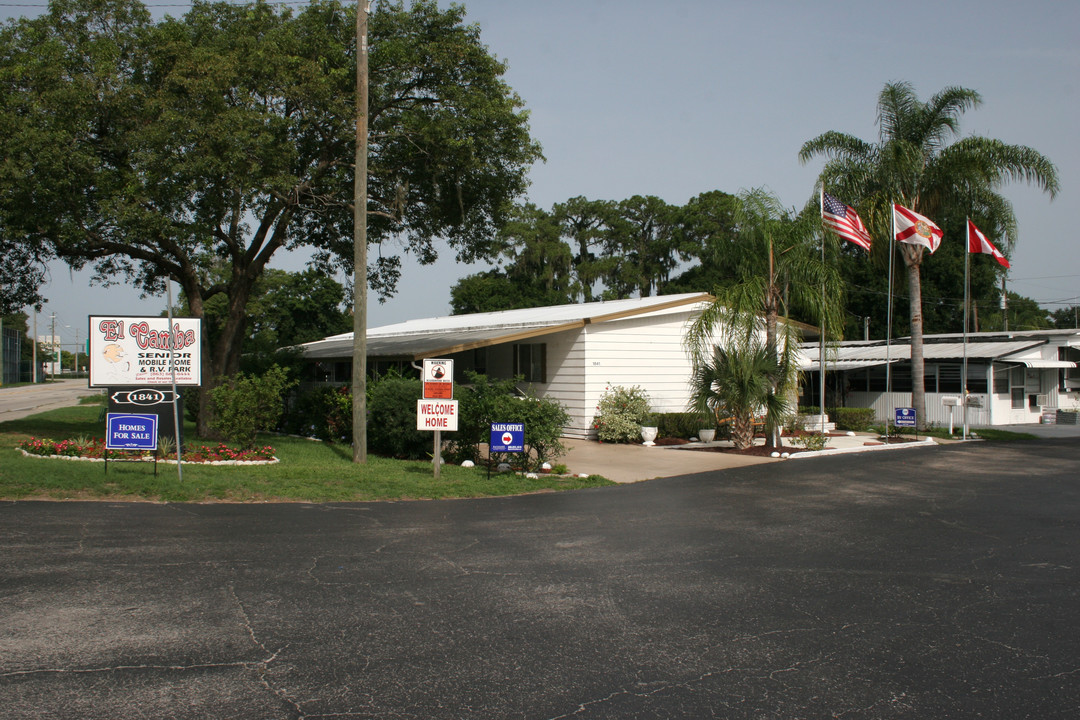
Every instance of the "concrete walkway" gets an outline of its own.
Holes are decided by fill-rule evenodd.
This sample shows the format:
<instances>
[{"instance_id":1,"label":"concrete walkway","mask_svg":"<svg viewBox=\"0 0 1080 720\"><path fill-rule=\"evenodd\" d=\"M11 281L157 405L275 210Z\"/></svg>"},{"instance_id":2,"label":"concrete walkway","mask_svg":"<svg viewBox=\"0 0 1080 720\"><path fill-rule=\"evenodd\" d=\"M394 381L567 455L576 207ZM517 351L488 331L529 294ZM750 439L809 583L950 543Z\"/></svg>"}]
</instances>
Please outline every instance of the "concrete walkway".
<instances>
[{"instance_id":1,"label":"concrete walkway","mask_svg":"<svg viewBox=\"0 0 1080 720\"><path fill-rule=\"evenodd\" d=\"M616 444L565 438L561 441L567 449L567 454L556 461L566 465L571 472L578 474L599 474L613 481L622 483L740 467L778 461L770 458L740 455L728 453L698 452L683 450L668 446L645 447L641 445Z\"/></svg>"},{"instance_id":2,"label":"concrete walkway","mask_svg":"<svg viewBox=\"0 0 1080 720\"><path fill-rule=\"evenodd\" d=\"M599 474L615 482L624 483L769 463L783 462L785 458L750 456L732 453L696 451L692 448L711 447L732 447L731 441L717 441L710 443L692 443L688 445L646 447L636 444L616 444L574 439L562 439L568 453L558 460L574 473ZM887 446L878 444L876 435L863 433L849 436L834 436L829 438L828 449L818 452L802 452L793 454L790 458L802 458L851 452L906 449L936 445L933 441ZM785 439L782 453L790 450L793 446L790 439Z\"/></svg>"}]
</instances>

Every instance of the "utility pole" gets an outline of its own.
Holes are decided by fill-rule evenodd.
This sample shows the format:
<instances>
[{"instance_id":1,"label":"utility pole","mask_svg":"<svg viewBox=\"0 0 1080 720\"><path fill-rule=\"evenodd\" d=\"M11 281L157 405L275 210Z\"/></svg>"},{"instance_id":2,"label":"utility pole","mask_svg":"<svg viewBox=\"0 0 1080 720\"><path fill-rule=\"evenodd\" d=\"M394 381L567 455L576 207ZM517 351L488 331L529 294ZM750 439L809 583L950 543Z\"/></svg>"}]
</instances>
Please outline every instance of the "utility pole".
<instances>
[{"instance_id":1,"label":"utility pole","mask_svg":"<svg viewBox=\"0 0 1080 720\"><path fill-rule=\"evenodd\" d=\"M38 378L37 374L38 366L37 356L38 334L37 322L38 314L36 308L34 312L33 323L32 359L32 372L31 383L38 383Z\"/></svg>"},{"instance_id":2,"label":"utility pole","mask_svg":"<svg viewBox=\"0 0 1080 720\"><path fill-rule=\"evenodd\" d=\"M1008 305L1006 287L1006 280L1004 276L1002 276L1001 300L1000 300L1003 319L1003 331L1008 332Z\"/></svg>"},{"instance_id":3,"label":"utility pole","mask_svg":"<svg viewBox=\"0 0 1080 720\"><path fill-rule=\"evenodd\" d=\"M371 3L367 0L358 0L356 12L356 39L357 57L356 80L356 139L354 171L354 279L352 388L353 422L353 463L367 464L366 384L367 320L367 217L368 91L368 21Z\"/></svg>"},{"instance_id":4,"label":"utility pole","mask_svg":"<svg viewBox=\"0 0 1080 720\"><path fill-rule=\"evenodd\" d=\"M56 370L59 369L60 357L60 346L56 339L55 324L56 320L55 311L51 315L51 332L50 341L53 345L55 349L55 363L53 366L53 371L52 376L55 381Z\"/></svg>"}]
</instances>

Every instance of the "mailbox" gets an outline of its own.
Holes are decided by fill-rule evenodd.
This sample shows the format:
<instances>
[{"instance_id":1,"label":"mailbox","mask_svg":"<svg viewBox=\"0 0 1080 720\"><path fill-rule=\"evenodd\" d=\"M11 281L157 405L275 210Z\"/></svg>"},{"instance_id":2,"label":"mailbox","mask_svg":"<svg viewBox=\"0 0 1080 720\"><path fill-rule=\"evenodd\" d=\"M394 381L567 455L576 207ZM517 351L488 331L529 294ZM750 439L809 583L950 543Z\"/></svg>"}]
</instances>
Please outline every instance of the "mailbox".
<instances>
[{"instance_id":1,"label":"mailbox","mask_svg":"<svg viewBox=\"0 0 1080 720\"><path fill-rule=\"evenodd\" d=\"M942 402L943 406L948 407L956 407L961 405L961 398L958 396L942 396Z\"/></svg>"}]
</instances>

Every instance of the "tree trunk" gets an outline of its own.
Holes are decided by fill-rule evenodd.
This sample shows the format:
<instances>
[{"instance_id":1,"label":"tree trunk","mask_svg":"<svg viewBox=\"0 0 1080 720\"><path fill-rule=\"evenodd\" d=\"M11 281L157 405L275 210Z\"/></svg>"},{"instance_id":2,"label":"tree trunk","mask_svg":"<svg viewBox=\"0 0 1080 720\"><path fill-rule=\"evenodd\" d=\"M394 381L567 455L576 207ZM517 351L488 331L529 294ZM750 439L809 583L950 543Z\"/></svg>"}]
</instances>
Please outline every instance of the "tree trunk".
<instances>
[{"instance_id":1,"label":"tree trunk","mask_svg":"<svg viewBox=\"0 0 1080 720\"><path fill-rule=\"evenodd\" d=\"M238 373L246 325L246 307L253 281L241 279L231 288L229 310L225 324L212 347L204 327L201 358L202 362L202 383L198 390L198 408L196 424L196 435L205 438L216 438L217 434L211 427L215 416L210 394L220 383L221 378ZM204 316L203 298L201 290L193 278L183 284L192 315L201 320Z\"/></svg>"},{"instance_id":2,"label":"tree trunk","mask_svg":"<svg viewBox=\"0 0 1080 720\"><path fill-rule=\"evenodd\" d=\"M773 299L767 308L765 316L766 332L766 345L774 361L779 359L778 338L778 322L779 308ZM774 449L783 446L780 437L780 427L775 423L775 419L768 413L766 413L765 440L765 446ZM776 383L772 382L772 393L775 394L777 390Z\"/></svg>"},{"instance_id":3,"label":"tree trunk","mask_svg":"<svg viewBox=\"0 0 1080 720\"><path fill-rule=\"evenodd\" d=\"M921 431L926 425L925 384L925 370L923 346L923 322L921 292L921 269L922 247L906 245L902 252L908 272L911 348L912 407L915 411L917 427Z\"/></svg>"},{"instance_id":4,"label":"tree trunk","mask_svg":"<svg viewBox=\"0 0 1080 720\"><path fill-rule=\"evenodd\" d=\"M734 418L732 424L732 438L735 448L740 450L748 448L753 445L753 433L752 414L737 413Z\"/></svg>"}]
</instances>

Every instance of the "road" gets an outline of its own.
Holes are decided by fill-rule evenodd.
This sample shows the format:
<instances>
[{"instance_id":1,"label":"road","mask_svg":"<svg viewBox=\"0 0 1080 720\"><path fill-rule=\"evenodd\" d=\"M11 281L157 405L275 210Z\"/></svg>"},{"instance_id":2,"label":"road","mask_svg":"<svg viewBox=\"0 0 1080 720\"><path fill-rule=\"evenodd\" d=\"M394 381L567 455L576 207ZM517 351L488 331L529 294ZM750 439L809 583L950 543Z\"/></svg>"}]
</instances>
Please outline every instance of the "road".
<instances>
[{"instance_id":1,"label":"road","mask_svg":"<svg viewBox=\"0 0 1080 720\"><path fill-rule=\"evenodd\" d=\"M0 387L0 422L19 419L37 413L77 404L79 397L99 393L101 389L90 389L85 378L80 379L63 379L52 382L12 387Z\"/></svg>"},{"instance_id":2,"label":"road","mask_svg":"<svg viewBox=\"0 0 1080 720\"><path fill-rule=\"evenodd\" d=\"M892 453L827 457L575 492L480 500L351 504L207 505L12 502L0 504L0 703L4 718L835 718L1074 718L1080 710L1080 493L1074 440L1047 440L1021 444L969 443Z\"/></svg>"}]
</instances>

